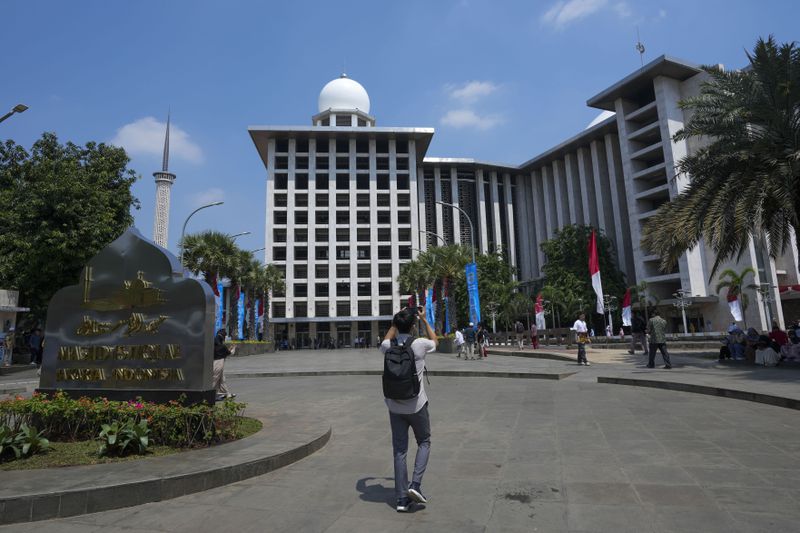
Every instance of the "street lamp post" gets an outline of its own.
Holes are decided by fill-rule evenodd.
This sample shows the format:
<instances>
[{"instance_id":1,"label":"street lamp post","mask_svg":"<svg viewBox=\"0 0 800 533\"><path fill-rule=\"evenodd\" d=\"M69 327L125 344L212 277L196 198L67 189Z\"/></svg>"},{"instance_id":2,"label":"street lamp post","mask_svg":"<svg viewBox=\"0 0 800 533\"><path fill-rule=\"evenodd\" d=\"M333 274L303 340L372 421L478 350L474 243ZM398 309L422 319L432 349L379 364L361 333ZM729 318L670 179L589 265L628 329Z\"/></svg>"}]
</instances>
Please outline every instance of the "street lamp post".
<instances>
[{"instance_id":1,"label":"street lamp post","mask_svg":"<svg viewBox=\"0 0 800 533\"><path fill-rule=\"evenodd\" d=\"M12 110L0 117L0 122L4 121L16 113L21 113L27 110L29 107L24 104L17 104Z\"/></svg>"},{"instance_id":2,"label":"street lamp post","mask_svg":"<svg viewBox=\"0 0 800 533\"><path fill-rule=\"evenodd\" d=\"M453 204L441 201L436 201L435 203L450 207L455 209L462 213L468 221L470 225L470 232L472 251L472 262L475 263L475 240L474 227L471 219L465 211L459 207Z\"/></svg>"},{"instance_id":3,"label":"street lamp post","mask_svg":"<svg viewBox=\"0 0 800 533\"><path fill-rule=\"evenodd\" d=\"M187 225L190 218L199 211L206 208L221 205L225 202L219 201L204 205L196 209L186 218L182 228L180 244L181 250L179 260L182 268L183 266L184 242L185 230Z\"/></svg>"},{"instance_id":4,"label":"street lamp post","mask_svg":"<svg viewBox=\"0 0 800 533\"><path fill-rule=\"evenodd\" d=\"M423 230L420 229L419 232L423 234L432 235L434 236L441 241L443 245L447 245L445 240L442 236L434 232Z\"/></svg>"},{"instance_id":5,"label":"street lamp post","mask_svg":"<svg viewBox=\"0 0 800 533\"><path fill-rule=\"evenodd\" d=\"M611 334L613 337L613 328L612 311L615 311L617 308L617 299L615 296L607 294L603 296L603 301L605 309L608 311L607 321L604 320L606 326L611 325Z\"/></svg>"},{"instance_id":6,"label":"street lamp post","mask_svg":"<svg viewBox=\"0 0 800 533\"><path fill-rule=\"evenodd\" d=\"M494 302L488 302L487 306L489 313L492 318L492 334L496 333L496 318L498 315L498 303Z\"/></svg>"},{"instance_id":7,"label":"street lamp post","mask_svg":"<svg viewBox=\"0 0 800 533\"><path fill-rule=\"evenodd\" d=\"M673 292L673 297L677 300L673 304L676 308L680 308L682 315L684 334L688 334L688 330L686 312L686 308L692 304L692 301L687 292L681 289L674 293Z\"/></svg>"},{"instance_id":8,"label":"street lamp post","mask_svg":"<svg viewBox=\"0 0 800 533\"><path fill-rule=\"evenodd\" d=\"M246 231L231 235L231 239L236 239L237 237L251 234L251 232L249 231Z\"/></svg>"},{"instance_id":9,"label":"street lamp post","mask_svg":"<svg viewBox=\"0 0 800 533\"><path fill-rule=\"evenodd\" d=\"M768 283L763 283L758 285L758 291L764 305L765 312L767 320L767 330L770 331L772 326L771 314L770 305L773 301L772 290L774 286Z\"/></svg>"}]
</instances>

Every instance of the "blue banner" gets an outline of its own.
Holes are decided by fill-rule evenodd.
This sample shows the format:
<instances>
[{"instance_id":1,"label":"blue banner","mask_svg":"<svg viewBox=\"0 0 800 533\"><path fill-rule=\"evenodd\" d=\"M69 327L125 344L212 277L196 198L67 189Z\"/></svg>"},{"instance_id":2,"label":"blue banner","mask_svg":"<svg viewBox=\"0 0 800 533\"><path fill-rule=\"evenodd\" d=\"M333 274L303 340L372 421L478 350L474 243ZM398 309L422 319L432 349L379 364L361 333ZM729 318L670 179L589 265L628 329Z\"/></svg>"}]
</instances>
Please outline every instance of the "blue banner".
<instances>
[{"instance_id":1,"label":"blue banner","mask_svg":"<svg viewBox=\"0 0 800 533\"><path fill-rule=\"evenodd\" d=\"M245 298L244 292L240 292L239 296L238 309L238 340L243 339L243 330L244 324L245 308L244 304Z\"/></svg>"},{"instance_id":2,"label":"blue banner","mask_svg":"<svg viewBox=\"0 0 800 533\"><path fill-rule=\"evenodd\" d=\"M449 314L449 297L445 297L444 300L445 311L444 314L444 333L446 334L450 333Z\"/></svg>"},{"instance_id":3,"label":"blue banner","mask_svg":"<svg viewBox=\"0 0 800 533\"><path fill-rule=\"evenodd\" d=\"M224 288L221 282L217 282L217 291L219 295L215 295L215 327L214 331L215 333L221 329L222 329L223 315L222 297L224 293Z\"/></svg>"},{"instance_id":4,"label":"blue banner","mask_svg":"<svg viewBox=\"0 0 800 533\"><path fill-rule=\"evenodd\" d=\"M254 304L255 328L254 328L256 339L260 340L258 336L259 332L259 327L261 323L261 316L259 312L260 306L260 299L256 299Z\"/></svg>"},{"instance_id":5,"label":"blue banner","mask_svg":"<svg viewBox=\"0 0 800 533\"><path fill-rule=\"evenodd\" d=\"M470 322L473 322L476 326L481 321L480 304L478 289L478 276L476 263L468 263L465 268L465 271L469 302L469 308Z\"/></svg>"},{"instance_id":6,"label":"blue banner","mask_svg":"<svg viewBox=\"0 0 800 533\"><path fill-rule=\"evenodd\" d=\"M435 312L433 302L433 288L431 288L426 291L427 295L426 300L426 319L429 325L434 328L435 318Z\"/></svg>"}]
</instances>

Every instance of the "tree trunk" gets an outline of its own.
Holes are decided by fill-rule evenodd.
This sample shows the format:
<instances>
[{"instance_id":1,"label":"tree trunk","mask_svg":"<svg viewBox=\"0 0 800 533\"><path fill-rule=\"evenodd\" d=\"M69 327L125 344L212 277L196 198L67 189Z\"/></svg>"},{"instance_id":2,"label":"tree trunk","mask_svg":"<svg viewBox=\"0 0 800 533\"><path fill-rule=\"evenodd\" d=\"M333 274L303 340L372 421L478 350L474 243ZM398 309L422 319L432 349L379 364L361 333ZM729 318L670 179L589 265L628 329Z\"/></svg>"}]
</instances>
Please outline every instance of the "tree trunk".
<instances>
[{"instance_id":1,"label":"tree trunk","mask_svg":"<svg viewBox=\"0 0 800 533\"><path fill-rule=\"evenodd\" d=\"M229 326L229 335L231 339L238 340L238 309L239 295L241 288L236 284L236 290L232 290L231 298L229 304L230 309L229 312L229 318L228 322Z\"/></svg>"},{"instance_id":2,"label":"tree trunk","mask_svg":"<svg viewBox=\"0 0 800 533\"><path fill-rule=\"evenodd\" d=\"M253 290L248 292L248 297L250 305L249 313L248 314L249 318L248 323L248 338L251 340L257 340L256 331L256 300L255 296L257 291Z\"/></svg>"}]
</instances>

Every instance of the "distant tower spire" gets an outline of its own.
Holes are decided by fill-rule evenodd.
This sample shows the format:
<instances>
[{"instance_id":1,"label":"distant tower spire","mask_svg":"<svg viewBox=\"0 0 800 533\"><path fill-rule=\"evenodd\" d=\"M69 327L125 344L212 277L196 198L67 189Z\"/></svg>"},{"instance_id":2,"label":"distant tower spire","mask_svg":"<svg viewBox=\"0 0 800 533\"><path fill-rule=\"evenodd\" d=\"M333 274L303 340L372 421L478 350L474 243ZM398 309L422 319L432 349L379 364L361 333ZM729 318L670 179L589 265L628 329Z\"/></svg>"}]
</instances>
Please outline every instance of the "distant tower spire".
<instances>
[{"instance_id":1,"label":"distant tower spire","mask_svg":"<svg viewBox=\"0 0 800 533\"><path fill-rule=\"evenodd\" d=\"M156 204L154 225L153 232L153 242L167 249L168 241L168 233L171 187L176 178L175 174L168 172L169 151L170 113L168 113L162 163L162 170L153 174L156 184Z\"/></svg>"}]
</instances>

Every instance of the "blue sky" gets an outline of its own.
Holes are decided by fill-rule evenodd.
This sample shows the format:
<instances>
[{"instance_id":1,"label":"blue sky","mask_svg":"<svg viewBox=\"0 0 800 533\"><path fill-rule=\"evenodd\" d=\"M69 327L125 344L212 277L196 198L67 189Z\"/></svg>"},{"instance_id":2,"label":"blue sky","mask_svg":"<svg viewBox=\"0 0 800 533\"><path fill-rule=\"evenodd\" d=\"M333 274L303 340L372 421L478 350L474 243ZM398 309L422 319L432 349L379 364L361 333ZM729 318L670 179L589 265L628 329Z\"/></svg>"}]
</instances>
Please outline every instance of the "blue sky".
<instances>
[{"instance_id":1,"label":"blue sky","mask_svg":"<svg viewBox=\"0 0 800 533\"><path fill-rule=\"evenodd\" d=\"M249 125L309 125L321 87L344 70L367 88L378 126L434 127L436 131L428 156L471 157L517 165L579 132L599 113L584 101L640 66L635 46L637 26L646 49L645 62L664 53L701 64L722 63L729 68L742 67L757 37L772 34L780 41L796 40L800 1L641 1L637 0L457 1L407 0L400 2L360 1L293 2L239 1L74 1L4 0L0 22L0 109L22 102L31 108L0 125L0 140L10 138L27 147L45 131L54 131L62 141L117 141L128 148L132 167L143 177L133 188L143 207L135 213L136 224L147 237L152 234L155 187L151 173L160 167L160 149L167 110L171 108L173 125L171 170L178 175L172 190L170 249L175 250L185 215L206 201L224 200L225 204L194 216L188 230L215 229L231 233L252 231L237 241L246 249L263 247L265 210L264 193L265 170L246 131Z\"/></svg>"}]
</instances>

